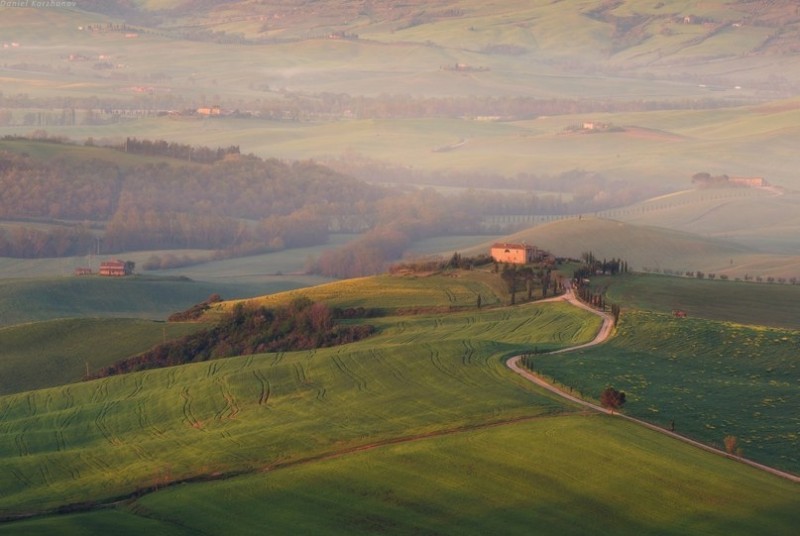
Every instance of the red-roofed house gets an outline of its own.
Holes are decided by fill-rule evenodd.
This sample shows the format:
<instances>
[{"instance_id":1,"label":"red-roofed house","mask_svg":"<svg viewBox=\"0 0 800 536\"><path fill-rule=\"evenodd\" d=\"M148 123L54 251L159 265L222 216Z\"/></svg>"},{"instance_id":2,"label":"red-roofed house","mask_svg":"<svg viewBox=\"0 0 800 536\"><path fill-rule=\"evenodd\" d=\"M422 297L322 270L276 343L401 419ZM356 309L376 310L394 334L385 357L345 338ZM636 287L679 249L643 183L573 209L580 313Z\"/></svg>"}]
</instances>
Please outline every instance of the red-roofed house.
<instances>
[{"instance_id":1,"label":"red-roofed house","mask_svg":"<svg viewBox=\"0 0 800 536\"><path fill-rule=\"evenodd\" d=\"M116 259L114 260L101 262L99 271L99 275L106 276L118 277L132 275L135 263L131 261L124 261Z\"/></svg>"}]
</instances>

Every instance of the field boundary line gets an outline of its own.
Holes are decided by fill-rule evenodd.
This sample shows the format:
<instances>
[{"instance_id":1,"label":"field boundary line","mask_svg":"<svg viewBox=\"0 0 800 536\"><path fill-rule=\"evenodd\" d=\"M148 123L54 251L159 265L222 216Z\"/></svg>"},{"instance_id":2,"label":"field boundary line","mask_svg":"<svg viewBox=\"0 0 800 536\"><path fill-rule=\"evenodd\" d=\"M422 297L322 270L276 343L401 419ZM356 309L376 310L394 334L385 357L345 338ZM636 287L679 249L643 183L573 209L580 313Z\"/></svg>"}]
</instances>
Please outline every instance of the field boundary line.
<instances>
[{"instance_id":1,"label":"field boundary line","mask_svg":"<svg viewBox=\"0 0 800 536\"><path fill-rule=\"evenodd\" d=\"M519 365L524 355L516 355L505 361L508 368L529 381L565 399L598 412L621 418L665 435L706 451L741 463L796 483L800 483L800 476L745 458L735 455L640 419L619 413L587 401L571 394ZM603 319L603 323L592 341L579 345L548 352L554 354L571 352L601 344L610 338L614 325L613 317L609 314L595 309L580 301L570 287L564 295L546 300L551 302L564 301L598 315Z\"/></svg>"}]
</instances>

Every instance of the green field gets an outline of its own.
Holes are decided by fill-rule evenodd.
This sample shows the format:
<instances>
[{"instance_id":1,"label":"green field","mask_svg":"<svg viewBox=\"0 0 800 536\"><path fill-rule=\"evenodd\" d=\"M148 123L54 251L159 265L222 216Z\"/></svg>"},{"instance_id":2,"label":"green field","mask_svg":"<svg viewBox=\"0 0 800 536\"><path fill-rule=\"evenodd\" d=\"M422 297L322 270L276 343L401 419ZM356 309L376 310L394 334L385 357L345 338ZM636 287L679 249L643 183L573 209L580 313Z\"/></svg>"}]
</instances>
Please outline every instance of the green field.
<instances>
[{"instance_id":1,"label":"green field","mask_svg":"<svg viewBox=\"0 0 800 536\"><path fill-rule=\"evenodd\" d=\"M726 435L737 436L745 457L800 474L800 458L798 454L800 417L796 411L798 399L797 347L800 342L800 332L796 330L772 329L692 318L674 318L669 314L629 310L624 312L615 337L603 346L568 354L536 356L534 370L595 399L604 387L611 385L627 394L626 413L668 428L674 420L677 432L720 448Z\"/></svg>"},{"instance_id":2,"label":"green field","mask_svg":"<svg viewBox=\"0 0 800 536\"><path fill-rule=\"evenodd\" d=\"M753 526L773 527L777 533L796 522L797 487L610 417L592 416L521 379L504 366L504 358L521 352L544 351L589 341L598 330L600 318L563 302L475 309L475 294L503 303L506 295L489 284L491 274L474 271L427 277L385 276L338 282L309 289L302 294L342 307L380 308L393 316L368 319L378 334L356 344L319 350L237 357L0 396L0 470L11 477L0 483L0 515L43 513L64 505L84 505L90 512L2 524L0 531L25 533L99 530L112 524L124 534L149 530L166 534L196 531L224 532L219 512L236 512L237 532L247 533L269 526L277 533L289 533L299 525L313 531L353 533L523 533L531 523L541 523L546 534L584 533L589 525L623 533L750 532ZM760 329L626 310L617 336L604 346L577 354L535 358L537 368L592 398L609 382L629 393L627 412L665 425L674 417L679 431L718 446L727 433L739 437L745 456L796 471L797 418L793 411L795 332ZM138 492L147 496L107 511L93 508ZM298 291L263 298L260 303L274 306L297 297ZM661 507L665 500L676 506L668 512ZM223 482L193 482L222 478Z\"/></svg>"},{"instance_id":3,"label":"green field","mask_svg":"<svg viewBox=\"0 0 800 536\"><path fill-rule=\"evenodd\" d=\"M202 328L201 324L151 322L145 320L88 318L84 319L65 319L23 324L0 329L0 394L4 395L72 383L83 379L88 368L90 373L130 356L147 350L159 343L186 335Z\"/></svg>"},{"instance_id":4,"label":"green field","mask_svg":"<svg viewBox=\"0 0 800 536\"><path fill-rule=\"evenodd\" d=\"M219 472L251 471L395 438L570 411L564 404L537 392L504 368L501 358L524 348L565 346L590 339L599 321L588 313L563 305L549 304L438 316L420 316L381 321L378 335L360 343L344 347L296 353L242 357L128 375L1 397L0 463L4 473L15 476L2 484L0 510L6 513L45 509L66 503L104 500L167 480L177 480Z\"/></svg>"},{"instance_id":5,"label":"green field","mask_svg":"<svg viewBox=\"0 0 800 536\"><path fill-rule=\"evenodd\" d=\"M553 417L418 440L219 482L185 485L155 493L112 511L20 522L0 527L2 534L42 534L113 526L116 534L138 534L145 528L158 534L229 534L234 520L237 534L357 534L531 534L577 535L602 532L618 534L760 533L789 534L798 521L798 488L728 460L718 458L635 426L609 417L576 415L568 417Z\"/></svg>"},{"instance_id":6,"label":"green field","mask_svg":"<svg viewBox=\"0 0 800 536\"><path fill-rule=\"evenodd\" d=\"M796 330L800 329L800 318L796 317L797 304L800 299L800 286L796 285L714 280L641 274L629 274L619 277L598 277L593 279L593 287L605 289L609 300L633 308L669 314L676 309L685 310L688 316L758 326L768 326Z\"/></svg>"},{"instance_id":7,"label":"green field","mask_svg":"<svg viewBox=\"0 0 800 536\"><path fill-rule=\"evenodd\" d=\"M61 318L84 317L130 317L163 320L172 313L183 310L204 300L214 293L218 293L225 298L232 298L248 296L263 292L273 292L301 286L290 281L277 280L270 282L237 284L222 282L204 282L172 277L135 276L126 278L80 277L58 277L18 279L0 279L0 326Z\"/></svg>"},{"instance_id":8,"label":"green field","mask_svg":"<svg viewBox=\"0 0 800 536\"><path fill-rule=\"evenodd\" d=\"M454 271L450 273L431 275L383 275L343 280L322 285L244 300L239 300L249 304L271 306L284 305L299 296L305 296L315 301L323 301L334 307L346 308L351 307L376 308L388 313L424 311L428 310L445 311L476 307L479 295L483 306L503 305L508 302L508 291L504 284L496 275L485 271L476 270L469 272ZM235 302L223 302L214 307L220 310L229 310Z\"/></svg>"}]
</instances>

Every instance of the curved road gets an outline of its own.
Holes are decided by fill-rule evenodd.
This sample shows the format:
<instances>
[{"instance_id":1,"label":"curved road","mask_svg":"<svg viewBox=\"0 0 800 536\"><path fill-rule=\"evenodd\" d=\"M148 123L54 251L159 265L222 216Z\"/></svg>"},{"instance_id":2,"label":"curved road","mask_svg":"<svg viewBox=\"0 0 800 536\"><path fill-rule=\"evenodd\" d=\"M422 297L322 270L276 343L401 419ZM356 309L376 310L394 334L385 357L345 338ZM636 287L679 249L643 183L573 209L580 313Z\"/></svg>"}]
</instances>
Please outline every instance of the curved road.
<instances>
[{"instance_id":1,"label":"curved road","mask_svg":"<svg viewBox=\"0 0 800 536\"><path fill-rule=\"evenodd\" d=\"M728 453L639 419L614 412L611 410L586 401L570 394L521 367L520 362L523 356L519 355L509 359L506 363L511 370L539 386L566 399L585 407L605 414L614 415L661 433L712 453L734 460L794 482L800 483L800 476L790 473L740 457ZM554 351L550 354L570 352L601 344L609 338L613 329L613 318L610 314L596 310L582 302L576 297L572 289L568 288L567 293L562 296L550 299L545 301L565 301L598 315L604 320L601 327L593 340L584 344Z\"/></svg>"}]
</instances>

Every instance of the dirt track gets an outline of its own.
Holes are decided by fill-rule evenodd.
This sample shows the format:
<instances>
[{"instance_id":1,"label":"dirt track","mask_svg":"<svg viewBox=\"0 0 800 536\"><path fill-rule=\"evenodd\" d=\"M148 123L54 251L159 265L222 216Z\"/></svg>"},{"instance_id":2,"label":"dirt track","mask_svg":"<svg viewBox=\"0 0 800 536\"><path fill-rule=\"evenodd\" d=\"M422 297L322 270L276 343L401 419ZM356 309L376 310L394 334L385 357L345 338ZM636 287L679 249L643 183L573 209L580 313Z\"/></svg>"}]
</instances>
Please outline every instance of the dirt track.
<instances>
[{"instance_id":1,"label":"dirt track","mask_svg":"<svg viewBox=\"0 0 800 536\"><path fill-rule=\"evenodd\" d=\"M506 363L509 368L526 379L545 389L577 404L596 411L622 418L707 451L739 462L794 482L800 483L800 476L733 455L676 433L644 421L612 411L574 396L551 384L527 370L522 368L519 363L523 356L519 355L509 359ZM570 352L601 344L611 336L613 329L613 318L607 313L596 310L577 299L571 287L565 295L546 301L566 301L600 316L603 318L602 326L593 340L584 344L554 351L553 354Z\"/></svg>"}]
</instances>

